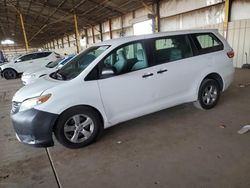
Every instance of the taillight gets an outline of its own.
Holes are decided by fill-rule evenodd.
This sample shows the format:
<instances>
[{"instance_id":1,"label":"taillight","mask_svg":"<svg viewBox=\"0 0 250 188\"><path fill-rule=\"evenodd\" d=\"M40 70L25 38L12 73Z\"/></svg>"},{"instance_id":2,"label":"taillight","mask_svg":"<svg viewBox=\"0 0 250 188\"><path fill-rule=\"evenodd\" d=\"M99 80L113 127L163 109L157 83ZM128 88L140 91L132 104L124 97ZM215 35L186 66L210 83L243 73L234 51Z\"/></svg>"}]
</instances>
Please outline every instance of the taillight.
<instances>
[{"instance_id":1,"label":"taillight","mask_svg":"<svg viewBox=\"0 0 250 188\"><path fill-rule=\"evenodd\" d=\"M233 58L234 56L234 51L232 50L228 52L227 51L227 55L229 58Z\"/></svg>"}]
</instances>

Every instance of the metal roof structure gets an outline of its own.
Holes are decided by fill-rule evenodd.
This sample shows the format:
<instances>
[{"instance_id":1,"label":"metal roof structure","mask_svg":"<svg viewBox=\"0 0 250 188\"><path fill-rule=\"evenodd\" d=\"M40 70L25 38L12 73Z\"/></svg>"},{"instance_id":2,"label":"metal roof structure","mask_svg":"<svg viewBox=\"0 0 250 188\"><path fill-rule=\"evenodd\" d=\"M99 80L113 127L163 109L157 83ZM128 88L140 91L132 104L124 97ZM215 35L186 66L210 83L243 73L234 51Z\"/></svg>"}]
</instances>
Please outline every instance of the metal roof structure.
<instances>
[{"instance_id":1,"label":"metal roof structure","mask_svg":"<svg viewBox=\"0 0 250 188\"><path fill-rule=\"evenodd\" d=\"M0 0L0 41L6 39L6 38L14 40L17 45L24 46L24 41L20 19L20 12L23 18L28 41L30 46L35 47L55 39L75 32L73 16L76 13L78 21L78 28L81 29L87 28L93 26L111 18L123 15L143 7L143 3L152 4L154 0L76 0Z\"/></svg>"}]
</instances>

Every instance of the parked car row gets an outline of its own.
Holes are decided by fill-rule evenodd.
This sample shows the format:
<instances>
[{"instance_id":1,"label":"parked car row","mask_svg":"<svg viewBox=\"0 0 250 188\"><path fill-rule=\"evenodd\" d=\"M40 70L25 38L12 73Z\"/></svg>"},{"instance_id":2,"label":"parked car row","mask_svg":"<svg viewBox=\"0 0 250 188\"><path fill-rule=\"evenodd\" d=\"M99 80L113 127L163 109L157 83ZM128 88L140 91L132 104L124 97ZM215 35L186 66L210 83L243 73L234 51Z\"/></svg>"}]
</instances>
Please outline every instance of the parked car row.
<instances>
[{"instance_id":1,"label":"parked car row","mask_svg":"<svg viewBox=\"0 0 250 188\"><path fill-rule=\"evenodd\" d=\"M60 55L54 52L38 52L34 53L30 53L19 57L13 61L9 63L4 64L0 66L0 75L6 79L14 79L21 75L24 72L29 69L31 69L35 67L38 68L42 68L47 64L56 60L60 58Z\"/></svg>"},{"instance_id":2,"label":"parked car row","mask_svg":"<svg viewBox=\"0 0 250 188\"><path fill-rule=\"evenodd\" d=\"M53 146L54 142L52 135L63 145L70 148L79 148L87 145L95 141L104 129L119 123L157 111L187 102L194 102L195 106L202 109L211 109L217 104L221 93L227 89L233 80L234 70L232 60L234 56L233 50L222 36L215 30L195 30L191 31L184 31L161 33L149 35L119 38L95 44L70 60L59 69L53 69L52 73L40 71L34 74L25 72L22 79L27 85L26 77L40 78L34 82L23 87L13 96L11 117L19 142L41 147ZM23 60L22 56L17 62L10 65L1 67L3 76L14 79L17 73L24 72L28 68L18 67ZM57 62L49 63L52 59L56 60L56 54L51 53L42 59L48 59L39 66L53 67L54 63L58 66Z\"/></svg>"}]
</instances>

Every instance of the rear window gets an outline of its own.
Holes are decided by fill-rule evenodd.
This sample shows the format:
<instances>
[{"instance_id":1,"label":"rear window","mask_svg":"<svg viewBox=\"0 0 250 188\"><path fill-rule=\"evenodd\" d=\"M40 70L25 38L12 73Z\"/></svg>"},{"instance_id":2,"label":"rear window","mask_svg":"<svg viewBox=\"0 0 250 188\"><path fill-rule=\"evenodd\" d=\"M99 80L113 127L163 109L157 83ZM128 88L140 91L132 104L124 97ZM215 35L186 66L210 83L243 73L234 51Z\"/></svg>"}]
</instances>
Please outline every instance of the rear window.
<instances>
[{"instance_id":1,"label":"rear window","mask_svg":"<svg viewBox=\"0 0 250 188\"><path fill-rule=\"evenodd\" d=\"M218 51L223 50L223 44L214 34L210 33L200 33L196 34L192 34L191 36L196 48L196 53L199 54L203 54Z\"/></svg>"}]
</instances>

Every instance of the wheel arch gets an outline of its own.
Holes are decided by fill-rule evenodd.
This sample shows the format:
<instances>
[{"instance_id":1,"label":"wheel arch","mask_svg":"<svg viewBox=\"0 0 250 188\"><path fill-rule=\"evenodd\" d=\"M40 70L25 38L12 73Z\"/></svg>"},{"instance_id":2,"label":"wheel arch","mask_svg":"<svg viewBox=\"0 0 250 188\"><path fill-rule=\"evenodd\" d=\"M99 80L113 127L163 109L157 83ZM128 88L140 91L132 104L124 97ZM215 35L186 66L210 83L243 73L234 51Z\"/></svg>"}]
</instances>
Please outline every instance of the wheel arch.
<instances>
[{"instance_id":1,"label":"wheel arch","mask_svg":"<svg viewBox=\"0 0 250 188\"><path fill-rule=\"evenodd\" d=\"M8 68L5 68L1 71L3 72L9 69L9 70L13 70L14 71L18 74L18 73L15 69L11 67L6 67Z\"/></svg>"},{"instance_id":2,"label":"wheel arch","mask_svg":"<svg viewBox=\"0 0 250 188\"><path fill-rule=\"evenodd\" d=\"M201 82L201 83L206 79L211 79L215 80L218 84L220 88L220 91L223 91L224 83L222 78L218 73L214 72L212 73L211 73L204 77L204 78Z\"/></svg>"},{"instance_id":3,"label":"wheel arch","mask_svg":"<svg viewBox=\"0 0 250 188\"><path fill-rule=\"evenodd\" d=\"M200 87L202 83L205 79L212 79L216 81L219 85L220 89L220 91L223 91L224 86L224 82L222 77L219 73L215 72L210 71L212 72L207 72L201 76L199 80L197 80L197 83L195 85L195 94L193 99L191 100L196 101L198 99L198 95L200 88Z\"/></svg>"},{"instance_id":4,"label":"wheel arch","mask_svg":"<svg viewBox=\"0 0 250 188\"><path fill-rule=\"evenodd\" d=\"M85 107L89 108L93 110L97 113L101 120L102 126L103 129L104 127L105 121L103 116L101 112L96 108L90 105L74 105L76 106L72 106L66 109L59 114L57 118L53 127L53 133L55 128L55 127L59 119L63 113L67 112L67 111L77 107Z\"/></svg>"},{"instance_id":5,"label":"wheel arch","mask_svg":"<svg viewBox=\"0 0 250 188\"><path fill-rule=\"evenodd\" d=\"M1 70L1 75L0 76L4 77L6 79L4 76L4 72L8 70L11 70L15 72L16 76L16 79L19 75L19 74L15 69L11 67L6 67L8 68L3 68L5 69Z\"/></svg>"}]
</instances>

